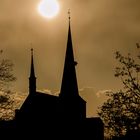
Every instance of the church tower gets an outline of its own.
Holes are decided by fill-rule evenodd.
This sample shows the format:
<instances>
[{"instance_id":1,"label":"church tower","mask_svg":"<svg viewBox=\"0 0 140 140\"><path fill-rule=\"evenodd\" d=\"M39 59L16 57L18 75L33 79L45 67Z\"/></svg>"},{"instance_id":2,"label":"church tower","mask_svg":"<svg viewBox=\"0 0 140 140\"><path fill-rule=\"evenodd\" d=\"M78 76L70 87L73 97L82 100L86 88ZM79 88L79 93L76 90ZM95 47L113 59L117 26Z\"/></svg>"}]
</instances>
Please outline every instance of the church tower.
<instances>
[{"instance_id":1,"label":"church tower","mask_svg":"<svg viewBox=\"0 0 140 140\"><path fill-rule=\"evenodd\" d=\"M77 63L74 59L73 47L72 40L71 32L70 21L70 16L69 18L69 26L68 33L67 46L66 50L65 61L63 75L61 88L60 97L72 97L77 96L79 95L78 91L78 87L76 73L75 67L77 64Z\"/></svg>"},{"instance_id":2,"label":"church tower","mask_svg":"<svg viewBox=\"0 0 140 140\"><path fill-rule=\"evenodd\" d=\"M69 18L69 23L68 34L67 45L65 59L63 75L61 87L61 90L59 96L61 104L61 112L63 115L63 119L67 119L78 120L85 118L86 118L86 103L79 95L77 80L75 67L77 64L77 63L74 59L73 45L72 42L71 28L70 23L70 15Z\"/></svg>"},{"instance_id":3,"label":"church tower","mask_svg":"<svg viewBox=\"0 0 140 140\"><path fill-rule=\"evenodd\" d=\"M29 95L31 95L35 93L36 91L36 80L34 68L33 54L33 49L31 49L31 66L30 71L29 84Z\"/></svg>"}]
</instances>

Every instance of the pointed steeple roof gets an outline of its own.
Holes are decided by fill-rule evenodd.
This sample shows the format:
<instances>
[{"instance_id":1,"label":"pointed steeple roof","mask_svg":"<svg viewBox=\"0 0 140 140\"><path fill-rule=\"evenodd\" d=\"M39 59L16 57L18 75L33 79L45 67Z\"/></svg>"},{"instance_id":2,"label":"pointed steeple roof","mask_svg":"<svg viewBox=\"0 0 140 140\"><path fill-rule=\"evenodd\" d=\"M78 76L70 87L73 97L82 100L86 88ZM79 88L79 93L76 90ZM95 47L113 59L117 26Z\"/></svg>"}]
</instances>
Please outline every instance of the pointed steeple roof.
<instances>
[{"instance_id":1,"label":"pointed steeple roof","mask_svg":"<svg viewBox=\"0 0 140 140\"><path fill-rule=\"evenodd\" d=\"M31 49L31 66L30 71L29 84L29 91L30 95L34 95L34 94L36 91L36 80L34 67L33 54L33 49Z\"/></svg>"},{"instance_id":2,"label":"pointed steeple roof","mask_svg":"<svg viewBox=\"0 0 140 140\"><path fill-rule=\"evenodd\" d=\"M76 75L75 65L77 64L74 60L73 46L72 41L71 29L70 24L70 15L69 17L69 22L68 35L67 46L66 50L65 61L63 75L61 89L60 96L74 96L79 95L78 92L78 87Z\"/></svg>"},{"instance_id":3,"label":"pointed steeple roof","mask_svg":"<svg viewBox=\"0 0 140 140\"><path fill-rule=\"evenodd\" d=\"M34 65L33 56L33 48L31 48L31 66L30 73L30 77L35 77Z\"/></svg>"}]
</instances>

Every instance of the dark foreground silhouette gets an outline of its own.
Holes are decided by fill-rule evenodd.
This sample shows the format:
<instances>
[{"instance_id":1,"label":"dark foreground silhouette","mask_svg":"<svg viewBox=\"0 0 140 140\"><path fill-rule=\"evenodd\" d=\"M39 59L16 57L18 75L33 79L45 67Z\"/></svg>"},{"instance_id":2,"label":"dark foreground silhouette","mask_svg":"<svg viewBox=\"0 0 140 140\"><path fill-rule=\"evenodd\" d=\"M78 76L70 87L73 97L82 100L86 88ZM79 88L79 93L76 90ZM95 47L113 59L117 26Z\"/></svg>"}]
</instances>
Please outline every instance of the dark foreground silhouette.
<instances>
[{"instance_id":1,"label":"dark foreground silhouette","mask_svg":"<svg viewBox=\"0 0 140 140\"><path fill-rule=\"evenodd\" d=\"M23 138L34 137L39 137L39 139L51 139L55 138L60 139L76 139L83 138L86 140L94 139L93 140L104 140L104 126L100 118L86 118L86 103L80 96L78 91L78 87L75 67L77 63L74 59L71 31L70 26L70 22L69 24L68 37L66 53L65 60L63 75L61 88L59 96L55 96L39 92L36 91L36 79L34 67L33 56L33 48L31 51L31 66L29 82L29 94L25 101L19 110L16 110L14 120L6 122L1 122L1 131L4 135L5 131L8 134L4 137L11 135L13 138L17 138L17 134L18 135Z\"/></svg>"},{"instance_id":2,"label":"dark foreground silhouette","mask_svg":"<svg viewBox=\"0 0 140 140\"><path fill-rule=\"evenodd\" d=\"M132 130L128 132L127 132L125 136L117 137L113 137L112 140L140 140L140 131L138 130Z\"/></svg>"}]
</instances>

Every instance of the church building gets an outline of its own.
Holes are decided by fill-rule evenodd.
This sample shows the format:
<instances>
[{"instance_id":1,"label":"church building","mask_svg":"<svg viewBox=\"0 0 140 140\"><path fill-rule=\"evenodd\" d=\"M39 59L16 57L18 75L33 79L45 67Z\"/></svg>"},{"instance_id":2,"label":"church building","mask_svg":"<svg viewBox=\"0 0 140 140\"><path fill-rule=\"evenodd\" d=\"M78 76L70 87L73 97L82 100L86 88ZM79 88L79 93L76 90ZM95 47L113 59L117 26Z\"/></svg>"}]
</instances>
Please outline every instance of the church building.
<instances>
[{"instance_id":1,"label":"church building","mask_svg":"<svg viewBox=\"0 0 140 140\"><path fill-rule=\"evenodd\" d=\"M86 101L80 97L79 93L77 80L76 73L76 68L77 63L74 59L74 54L73 50L72 37L70 23L70 17L69 20L68 36L66 50L64 66L62 81L59 96L50 95L45 93L39 92L36 89L36 77L35 73L33 53L33 49L31 49L31 65L29 81L29 94L20 109L16 110L15 115L14 124L15 122L15 127L22 135L29 134L35 136L42 136L47 139L50 135L52 138L55 136L59 138L67 139L69 138L73 139L78 138L85 138L85 140L91 139L96 140L103 140L104 136L104 126L100 118L96 117L97 118L86 118Z\"/></svg>"}]
</instances>

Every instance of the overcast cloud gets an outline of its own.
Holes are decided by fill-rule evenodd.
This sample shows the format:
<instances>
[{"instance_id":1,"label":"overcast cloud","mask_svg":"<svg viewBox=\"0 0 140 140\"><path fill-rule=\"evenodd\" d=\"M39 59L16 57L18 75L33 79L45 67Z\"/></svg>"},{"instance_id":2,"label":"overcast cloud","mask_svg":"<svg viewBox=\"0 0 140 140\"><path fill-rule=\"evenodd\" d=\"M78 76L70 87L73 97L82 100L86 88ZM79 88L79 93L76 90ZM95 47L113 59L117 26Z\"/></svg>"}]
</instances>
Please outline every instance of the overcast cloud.
<instances>
[{"instance_id":1,"label":"overcast cloud","mask_svg":"<svg viewBox=\"0 0 140 140\"><path fill-rule=\"evenodd\" d=\"M3 55L12 60L15 65L15 73L17 77L17 80L14 85L14 90L26 92L28 91L28 82L30 63L30 48L33 47L35 51L34 50L35 67L37 79L37 85L38 89L50 89L52 92L60 90L63 68L66 45L68 26L67 10L71 8L71 24L75 54L75 58L78 62L77 73L79 88L88 87L94 87L95 93L100 90L104 90L108 89L115 90L120 89L121 85L119 80L114 77L114 69L117 64L114 58L114 52L118 50L124 53L130 52L135 54L135 50L134 50L136 42L140 42L140 11L139 9L140 1L136 0L71 0L57 0L60 2L61 8L59 15L52 20L45 19L38 14L37 9L37 5L40 0L0 0L0 49L5 50Z\"/></svg>"}]
</instances>

